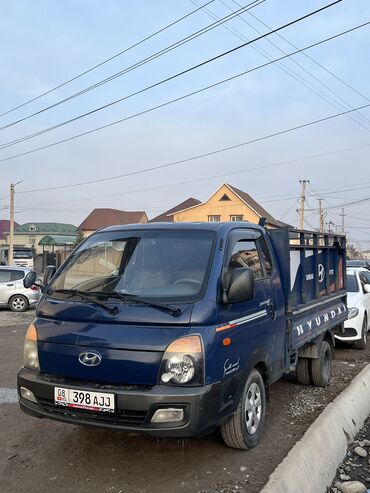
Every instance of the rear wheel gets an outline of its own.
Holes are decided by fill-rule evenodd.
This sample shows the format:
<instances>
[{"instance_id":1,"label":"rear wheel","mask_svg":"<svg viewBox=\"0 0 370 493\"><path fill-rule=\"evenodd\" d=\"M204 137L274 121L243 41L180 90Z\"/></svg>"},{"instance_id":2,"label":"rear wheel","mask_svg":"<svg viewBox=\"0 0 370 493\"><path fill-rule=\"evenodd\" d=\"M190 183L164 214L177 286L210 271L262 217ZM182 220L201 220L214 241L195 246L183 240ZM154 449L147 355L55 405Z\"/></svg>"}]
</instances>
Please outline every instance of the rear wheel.
<instances>
[{"instance_id":1,"label":"rear wheel","mask_svg":"<svg viewBox=\"0 0 370 493\"><path fill-rule=\"evenodd\" d=\"M235 414L225 423L221 425L221 433L225 444L232 448L241 449L248 449L257 445L260 440L264 426L266 407L266 396L264 382L259 371L255 369L249 374L245 387Z\"/></svg>"},{"instance_id":2,"label":"rear wheel","mask_svg":"<svg viewBox=\"0 0 370 493\"><path fill-rule=\"evenodd\" d=\"M354 345L357 348L362 350L366 348L367 340L367 332L368 326L367 328L368 323L367 320L367 316L365 313L362 326L361 337L361 339L360 340L355 342Z\"/></svg>"},{"instance_id":3,"label":"rear wheel","mask_svg":"<svg viewBox=\"0 0 370 493\"><path fill-rule=\"evenodd\" d=\"M325 387L329 385L331 376L332 358L332 352L330 344L326 341L323 341L320 346L319 351L318 358L312 360L311 367L311 372L313 385L321 387Z\"/></svg>"},{"instance_id":4,"label":"rear wheel","mask_svg":"<svg viewBox=\"0 0 370 493\"><path fill-rule=\"evenodd\" d=\"M21 295L15 295L10 299L9 303L10 309L14 312L23 312L27 310L29 305L28 299L25 296Z\"/></svg>"},{"instance_id":5,"label":"rear wheel","mask_svg":"<svg viewBox=\"0 0 370 493\"><path fill-rule=\"evenodd\" d=\"M296 375L298 383L305 385L307 385L311 384L311 360L308 358L299 357L298 360L296 368Z\"/></svg>"}]
</instances>

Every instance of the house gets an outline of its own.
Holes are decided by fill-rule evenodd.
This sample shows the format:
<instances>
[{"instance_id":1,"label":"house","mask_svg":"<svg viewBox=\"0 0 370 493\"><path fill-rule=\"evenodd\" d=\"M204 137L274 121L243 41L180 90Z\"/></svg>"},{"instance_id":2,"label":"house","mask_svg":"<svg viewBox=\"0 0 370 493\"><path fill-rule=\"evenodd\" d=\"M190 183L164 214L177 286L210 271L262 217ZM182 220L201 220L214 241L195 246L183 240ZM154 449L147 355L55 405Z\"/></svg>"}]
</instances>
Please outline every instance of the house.
<instances>
[{"instance_id":1,"label":"house","mask_svg":"<svg viewBox=\"0 0 370 493\"><path fill-rule=\"evenodd\" d=\"M6 242L5 237L5 233L9 232L10 228L10 221L8 220L0 220L0 244L4 243ZM18 223L14 222L14 228L18 227L19 225Z\"/></svg>"},{"instance_id":2,"label":"house","mask_svg":"<svg viewBox=\"0 0 370 493\"><path fill-rule=\"evenodd\" d=\"M199 200L191 197L165 212L155 217L148 222L173 222L174 218L173 214L179 211L192 207L202 203Z\"/></svg>"},{"instance_id":3,"label":"house","mask_svg":"<svg viewBox=\"0 0 370 493\"><path fill-rule=\"evenodd\" d=\"M170 213L173 217L174 222L191 222L195 221L208 222L246 221L254 223L258 223L261 217L266 218L266 226L271 228L282 227L286 227L287 225L277 220L259 204L247 193L229 184L223 184L207 201Z\"/></svg>"},{"instance_id":4,"label":"house","mask_svg":"<svg viewBox=\"0 0 370 493\"><path fill-rule=\"evenodd\" d=\"M365 259L370 260L370 250L363 250L362 254L362 258Z\"/></svg>"},{"instance_id":5,"label":"house","mask_svg":"<svg viewBox=\"0 0 370 493\"><path fill-rule=\"evenodd\" d=\"M16 225L14 232L14 246L22 246L35 249L36 254L42 253L43 249L42 239L47 236L53 238L56 246L57 240L63 237L65 242L67 237L69 243L76 241L77 229L73 224L36 222L34 223L26 223L22 225ZM6 244L9 244L9 230L4 235Z\"/></svg>"},{"instance_id":6,"label":"house","mask_svg":"<svg viewBox=\"0 0 370 493\"><path fill-rule=\"evenodd\" d=\"M148 219L146 213L142 211L125 211L107 208L95 208L80 225L78 229L83 235L85 237L89 236L97 230L106 227L117 225L124 225L136 223L147 223Z\"/></svg>"}]
</instances>

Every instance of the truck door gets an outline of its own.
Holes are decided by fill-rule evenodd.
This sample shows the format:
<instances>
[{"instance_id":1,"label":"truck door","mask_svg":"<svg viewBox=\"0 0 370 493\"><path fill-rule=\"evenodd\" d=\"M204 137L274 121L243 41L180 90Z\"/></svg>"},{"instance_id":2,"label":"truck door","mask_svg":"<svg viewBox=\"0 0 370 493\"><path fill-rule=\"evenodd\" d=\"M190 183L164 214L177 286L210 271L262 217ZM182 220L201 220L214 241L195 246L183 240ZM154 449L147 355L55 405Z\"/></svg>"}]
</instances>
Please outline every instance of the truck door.
<instances>
[{"instance_id":1,"label":"truck door","mask_svg":"<svg viewBox=\"0 0 370 493\"><path fill-rule=\"evenodd\" d=\"M284 327L282 323L282 317L277 317L277 306L280 312L282 301L277 298L276 290L278 287L274 276L278 274L273 264L265 241L259 232L246 229L232 232L229 238L224 265L224 275L228 276L233 269L243 267L249 267L253 271L255 282L255 298L246 302L221 305L220 314L223 322L231 325L230 336L235 347L234 359L242 364L246 368L250 364L255 364L256 360L266 362L272 374L276 374L276 378L281 376L284 359Z\"/></svg>"}]
</instances>

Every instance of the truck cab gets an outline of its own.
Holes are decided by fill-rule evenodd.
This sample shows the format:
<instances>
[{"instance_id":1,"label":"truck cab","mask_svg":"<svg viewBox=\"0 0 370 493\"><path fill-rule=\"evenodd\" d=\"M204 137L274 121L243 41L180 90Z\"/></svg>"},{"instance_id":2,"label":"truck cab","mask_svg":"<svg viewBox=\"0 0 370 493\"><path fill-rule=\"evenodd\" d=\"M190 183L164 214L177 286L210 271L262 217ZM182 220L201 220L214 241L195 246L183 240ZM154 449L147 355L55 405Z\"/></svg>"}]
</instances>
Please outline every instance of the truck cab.
<instances>
[{"instance_id":1,"label":"truck cab","mask_svg":"<svg viewBox=\"0 0 370 493\"><path fill-rule=\"evenodd\" d=\"M51 279L46 279L34 322L29 328L25 340L24 365L17 376L20 407L28 414L72 423L140 431L159 436L186 437L204 435L220 425L225 444L242 449L256 446L262 434L266 409L266 395L270 384L304 360L307 368L319 355L325 337L333 328L341 325L346 315L344 286L340 283L337 259L342 259L336 248L335 301L330 290L322 293L319 304L313 299L303 316L331 308L336 314L314 331L294 335L294 325L301 321L291 314L286 287L288 266L282 264L281 236L272 238L264 228L253 223L163 223L110 227L91 235L71 255ZM31 275L26 283L36 282ZM306 352L298 359L301 347Z\"/></svg>"}]
</instances>

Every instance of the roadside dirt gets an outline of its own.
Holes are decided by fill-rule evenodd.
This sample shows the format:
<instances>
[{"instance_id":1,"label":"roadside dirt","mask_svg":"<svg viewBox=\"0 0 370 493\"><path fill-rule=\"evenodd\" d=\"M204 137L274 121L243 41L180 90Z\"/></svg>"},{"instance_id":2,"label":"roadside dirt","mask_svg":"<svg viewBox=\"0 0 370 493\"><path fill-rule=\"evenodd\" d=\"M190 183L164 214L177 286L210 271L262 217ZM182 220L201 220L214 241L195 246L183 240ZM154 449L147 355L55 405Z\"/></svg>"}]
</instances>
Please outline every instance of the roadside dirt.
<instances>
[{"instance_id":1,"label":"roadside dirt","mask_svg":"<svg viewBox=\"0 0 370 493\"><path fill-rule=\"evenodd\" d=\"M329 388L323 389L298 385L292 375L272 385L265 434L260 445L251 451L238 451L225 447L218 432L205 437L183 441L172 439L160 440L142 435L73 426L48 420L37 420L21 413L16 404L4 404L0 405L1 417L0 440L0 491L6 493L17 493L23 491L43 493L71 491L80 493L88 491L122 493L160 493L178 490L185 493L255 493L259 492L271 473L326 405L336 397L370 360L370 343L366 351L361 351L342 345L338 347L333 369L333 381ZM0 387L15 388L16 373L21 363L24 333L28 322L32 320L34 313L29 312L22 318L12 319L13 314L0 312L0 344L4 355L0 360Z\"/></svg>"},{"instance_id":2,"label":"roadside dirt","mask_svg":"<svg viewBox=\"0 0 370 493\"><path fill-rule=\"evenodd\" d=\"M332 493L338 493L342 491L342 487L348 487L348 482L353 481L357 481L362 484L364 488L370 489L370 417L356 437L356 438L349 448L343 461L338 468L336 476L329 491Z\"/></svg>"}]
</instances>

